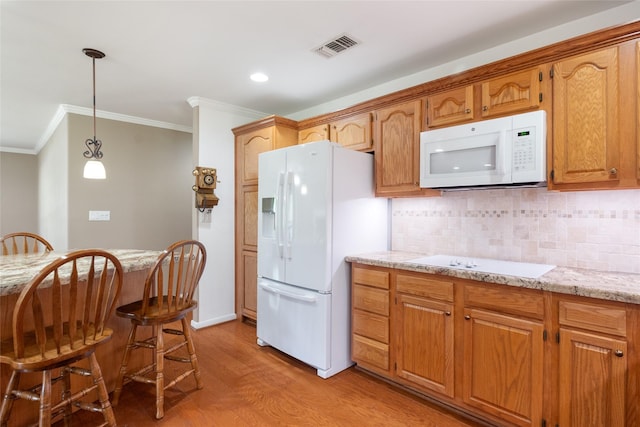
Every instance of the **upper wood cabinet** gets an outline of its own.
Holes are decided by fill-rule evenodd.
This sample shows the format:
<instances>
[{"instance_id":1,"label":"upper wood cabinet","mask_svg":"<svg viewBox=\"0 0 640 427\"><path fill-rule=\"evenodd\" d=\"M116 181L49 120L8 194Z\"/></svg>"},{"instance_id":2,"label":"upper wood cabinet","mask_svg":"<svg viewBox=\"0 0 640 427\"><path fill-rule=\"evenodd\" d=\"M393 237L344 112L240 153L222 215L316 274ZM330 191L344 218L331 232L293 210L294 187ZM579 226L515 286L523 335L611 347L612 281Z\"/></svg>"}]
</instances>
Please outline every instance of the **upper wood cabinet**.
<instances>
[{"instance_id":1,"label":"upper wood cabinet","mask_svg":"<svg viewBox=\"0 0 640 427\"><path fill-rule=\"evenodd\" d=\"M536 68L507 75L503 77L495 78L482 83L481 88L482 97L481 116L484 118L491 118L508 114L514 114L531 110L538 109L543 99L541 84L544 75L541 68Z\"/></svg>"},{"instance_id":2,"label":"upper wood cabinet","mask_svg":"<svg viewBox=\"0 0 640 427\"><path fill-rule=\"evenodd\" d=\"M233 129L235 137L236 169L236 182L243 185L257 184L258 178L258 155L263 152L296 144L298 135L297 128L297 122L277 116L271 116L262 120L238 127Z\"/></svg>"},{"instance_id":3,"label":"upper wood cabinet","mask_svg":"<svg viewBox=\"0 0 640 427\"><path fill-rule=\"evenodd\" d=\"M296 144L298 135L297 128L297 122L277 116L271 116L262 120L238 127L233 129L235 137L235 259L236 314L255 320L257 307L256 301L257 289L257 229L258 207L258 157L260 153Z\"/></svg>"},{"instance_id":4,"label":"upper wood cabinet","mask_svg":"<svg viewBox=\"0 0 640 427\"><path fill-rule=\"evenodd\" d=\"M427 121L426 126L429 128L454 125L476 120L493 118L507 115L520 113L540 108L544 97L542 83L544 76L543 70L540 66L518 72L490 79L474 85L465 86L432 95L427 97ZM475 101L479 96L480 102Z\"/></svg>"},{"instance_id":5,"label":"upper wood cabinet","mask_svg":"<svg viewBox=\"0 0 640 427\"><path fill-rule=\"evenodd\" d=\"M619 60L619 47L613 47L556 62L553 67L553 184L617 181L620 168L620 134L619 111L620 87Z\"/></svg>"},{"instance_id":6,"label":"upper wood cabinet","mask_svg":"<svg viewBox=\"0 0 640 427\"><path fill-rule=\"evenodd\" d=\"M440 195L439 191L423 189L419 187L419 149L421 125L422 100L412 100L375 111L374 136L376 195L386 197L418 195Z\"/></svg>"},{"instance_id":7,"label":"upper wood cabinet","mask_svg":"<svg viewBox=\"0 0 640 427\"><path fill-rule=\"evenodd\" d=\"M427 127L434 127L457 124L474 120L476 116L474 106L474 88L472 84L468 86L450 90L427 97Z\"/></svg>"},{"instance_id":8,"label":"upper wood cabinet","mask_svg":"<svg viewBox=\"0 0 640 427\"><path fill-rule=\"evenodd\" d=\"M373 150L372 128L372 113L368 112L340 119L336 119L328 124L319 125L299 130L298 137L298 143L300 144L328 139L341 145L346 148L362 151L369 151Z\"/></svg>"},{"instance_id":9,"label":"upper wood cabinet","mask_svg":"<svg viewBox=\"0 0 640 427\"><path fill-rule=\"evenodd\" d=\"M327 140L329 139L329 124L323 124L309 128L299 130L298 135L298 144L302 144L316 141Z\"/></svg>"},{"instance_id":10,"label":"upper wood cabinet","mask_svg":"<svg viewBox=\"0 0 640 427\"><path fill-rule=\"evenodd\" d=\"M373 149L372 128L372 113L365 113L330 123L330 140L338 143L347 148L363 151L369 151Z\"/></svg>"}]
</instances>

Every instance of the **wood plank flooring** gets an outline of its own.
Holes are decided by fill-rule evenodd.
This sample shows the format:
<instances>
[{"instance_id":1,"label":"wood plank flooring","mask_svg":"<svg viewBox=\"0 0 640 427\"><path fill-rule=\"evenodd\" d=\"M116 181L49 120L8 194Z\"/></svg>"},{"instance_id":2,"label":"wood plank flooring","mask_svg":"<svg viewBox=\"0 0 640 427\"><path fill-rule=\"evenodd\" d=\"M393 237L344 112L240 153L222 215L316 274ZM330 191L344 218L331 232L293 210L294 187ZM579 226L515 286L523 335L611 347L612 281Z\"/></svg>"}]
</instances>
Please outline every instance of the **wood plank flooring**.
<instances>
[{"instance_id":1,"label":"wood plank flooring","mask_svg":"<svg viewBox=\"0 0 640 427\"><path fill-rule=\"evenodd\" d=\"M312 368L270 347L263 348L256 345L256 331L254 326L240 321L233 321L193 332L205 387L199 391L195 387L195 382L191 377L165 393L165 417L161 420L155 420L154 398L152 386L136 383L126 385L115 413L119 426L135 427L162 426L198 427L211 426L380 426L473 427L481 425L461 418L424 400L354 368L342 372L328 379L319 378ZM81 412L74 416L74 425L89 425L102 416Z\"/></svg>"}]
</instances>

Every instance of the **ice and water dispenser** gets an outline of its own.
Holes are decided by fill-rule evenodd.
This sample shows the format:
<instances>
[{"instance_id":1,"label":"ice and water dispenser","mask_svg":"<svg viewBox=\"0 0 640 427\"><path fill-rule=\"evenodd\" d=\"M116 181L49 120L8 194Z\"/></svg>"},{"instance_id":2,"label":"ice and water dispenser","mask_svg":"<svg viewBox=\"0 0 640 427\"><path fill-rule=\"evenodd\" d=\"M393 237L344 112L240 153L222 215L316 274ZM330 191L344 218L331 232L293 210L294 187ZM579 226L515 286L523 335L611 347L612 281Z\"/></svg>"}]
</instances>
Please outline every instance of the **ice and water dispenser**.
<instances>
[{"instance_id":1,"label":"ice and water dispenser","mask_svg":"<svg viewBox=\"0 0 640 427\"><path fill-rule=\"evenodd\" d=\"M266 197L261 200L262 229L262 236L266 238L275 238L276 226L276 215L275 197Z\"/></svg>"}]
</instances>

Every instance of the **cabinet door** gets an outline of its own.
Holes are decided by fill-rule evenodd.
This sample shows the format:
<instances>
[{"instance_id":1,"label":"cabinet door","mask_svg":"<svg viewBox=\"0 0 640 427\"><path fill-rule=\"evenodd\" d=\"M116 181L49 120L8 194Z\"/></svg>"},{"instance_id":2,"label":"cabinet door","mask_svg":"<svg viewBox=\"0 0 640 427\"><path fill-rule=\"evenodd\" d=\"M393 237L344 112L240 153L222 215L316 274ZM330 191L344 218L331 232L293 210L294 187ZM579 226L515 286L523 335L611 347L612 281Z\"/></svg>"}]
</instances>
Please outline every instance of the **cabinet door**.
<instances>
[{"instance_id":1,"label":"cabinet door","mask_svg":"<svg viewBox=\"0 0 640 427\"><path fill-rule=\"evenodd\" d=\"M543 73L540 69L536 68L497 78L482 83L482 103L481 114L483 118L489 118L501 115L518 113L539 108L541 100L541 92L540 83L543 77Z\"/></svg>"},{"instance_id":2,"label":"cabinet door","mask_svg":"<svg viewBox=\"0 0 640 427\"><path fill-rule=\"evenodd\" d=\"M375 123L375 147L376 169L375 173L376 185L376 195L383 196L393 193L406 193L419 192L419 140L421 117L421 101L417 100L400 104L377 111Z\"/></svg>"},{"instance_id":3,"label":"cabinet door","mask_svg":"<svg viewBox=\"0 0 640 427\"><path fill-rule=\"evenodd\" d=\"M466 403L503 419L518 426L540 426L542 418L543 380L543 323L476 309L465 309L464 333L463 398Z\"/></svg>"},{"instance_id":4,"label":"cabinet door","mask_svg":"<svg viewBox=\"0 0 640 427\"><path fill-rule=\"evenodd\" d=\"M474 120L474 96L473 85L455 89L431 96L427 97L428 123L428 127L433 127L456 124Z\"/></svg>"},{"instance_id":5,"label":"cabinet door","mask_svg":"<svg viewBox=\"0 0 640 427\"><path fill-rule=\"evenodd\" d=\"M324 124L301 130L298 133L298 144L302 144L310 142L325 140L329 140L329 125Z\"/></svg>"},{"instance_id":6,"label":"cabinet door","mask_svg":"<svg viewBox=\"0 0 640 427\"><path fill-rule=\"evenodd\" d=\"M627 362L627 345L625 341L596 334L587 333L560 328L560 338L559 393L560 399L559 406L560 426L567 427L625 426L625 397Z\"/></svg>"},{"instance_id":7,"label":"cabinet door","mask_svg":"<svg viewBox=\"0 0 640 427\"><path fill-rule=\"evenodd\" d=\"M454 339L453 304L409 295L399 294L397 304L397 330L395 334L398 341L396 361L397 365L397 375L421 387L439 392L450 397L454 397Z\"/></svg>"},{"instance_id":8,"label":"cabinet door","mask_svg":"<svg viewBox=\"0 0 640 427\"><path fill-rule=\"evenodd\" d=\"M373 149L373 143L371 129L371 113L366 113L330 123L330 137L331 141L336 142L347 148L363 151L368 151Z\"/></svg>"},{"instance_id":9,"label":"cabinet door","mask_svg":"<svg viewBox=\"0 0 640 427\"><path fill-rule=\"evenodd\" d=\"M239 177L243 185L257 184L258 178L258 154L271 150L274 144L273 127L268 127L260 129L241 135L237 136L236 157L237 167L241 168L241 174Z\"/></svg>"},{"instance_id":10,"label":"cabinet door","mask_svg":"<svg viewBox=\"0 0 640 427\"><path fill-rule=\"evenodd\" d=\"M568 183L600 182L618 179L620 145L619 104L619 56L617 46L557 62L553 67L553 182L557 184Z\"/></svg>"},{"instance_id":11,"label":"cabinet door","mask_svg":"<svg viewBox=\"0 0 640 427\"><path fill-rule=\"evenodd\" d=\"M258 194L256 185L241 187L236 199L236 297L237 311L244 316L255 320L257 307L257 224Z\"/></svg>"},{"instance_id":12,"label":"cabinet door","mask_svg":"<svg viewBox=\"0 0 640 427\"><path fill-rule=\"evenodd\" d=\"M242 258L243 276L241 281L244 285L243 299L242 304L242 314L246 317L251 318L255 320L257 317L257 252L247 251L243 251Z\"/></svg>"}]
</instances>

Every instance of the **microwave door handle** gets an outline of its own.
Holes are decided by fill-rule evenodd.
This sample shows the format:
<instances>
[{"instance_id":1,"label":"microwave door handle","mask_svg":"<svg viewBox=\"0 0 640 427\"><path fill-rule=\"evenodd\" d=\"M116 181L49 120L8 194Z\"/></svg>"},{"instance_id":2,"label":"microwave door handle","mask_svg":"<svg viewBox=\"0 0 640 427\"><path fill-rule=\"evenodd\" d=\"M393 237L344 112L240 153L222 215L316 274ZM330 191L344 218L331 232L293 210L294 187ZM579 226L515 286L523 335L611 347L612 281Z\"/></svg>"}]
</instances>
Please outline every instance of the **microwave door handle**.
<instances>
[{"instance_id":1,"label":"microwave door handle","mask_svg":"<svg viewBox=\"0 0 640 427\"><path fill-rule=\"evenodd\" d=\"M501 162L502 173L506 175L511 176L512 154L511 145L512 143L511 132L503 129L500 133L499 144L498 149L502 152L497 152L496 155Z\"/></svg>"}]
</instances>

